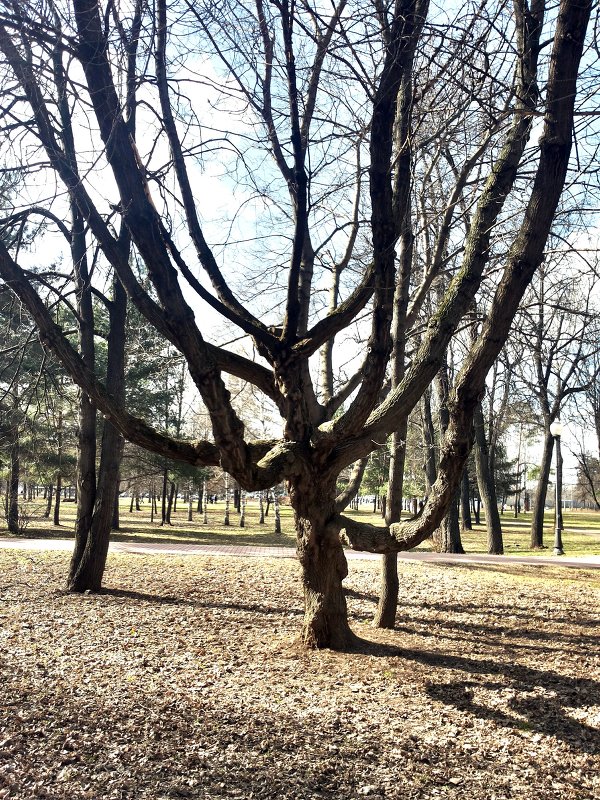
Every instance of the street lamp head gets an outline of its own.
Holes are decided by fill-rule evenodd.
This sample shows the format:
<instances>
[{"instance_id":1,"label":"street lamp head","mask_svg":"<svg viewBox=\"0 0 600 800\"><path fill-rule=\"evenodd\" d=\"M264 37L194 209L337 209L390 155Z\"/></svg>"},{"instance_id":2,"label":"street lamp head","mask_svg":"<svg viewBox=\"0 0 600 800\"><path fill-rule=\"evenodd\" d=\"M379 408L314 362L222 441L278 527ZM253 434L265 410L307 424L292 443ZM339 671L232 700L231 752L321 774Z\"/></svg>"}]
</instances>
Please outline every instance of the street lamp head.
<instances>
[{"instance_id":1,"label":"street lamp head","mask_svg":"<svg viewBox=\"0 0 600 800\"><path fill-rule=\"evenodd\" d=\"M560 437L563 431L563 426L560 420L556 419L551 423L550 428L550 432L553 437Z\"/></svg>"}]
</instances>

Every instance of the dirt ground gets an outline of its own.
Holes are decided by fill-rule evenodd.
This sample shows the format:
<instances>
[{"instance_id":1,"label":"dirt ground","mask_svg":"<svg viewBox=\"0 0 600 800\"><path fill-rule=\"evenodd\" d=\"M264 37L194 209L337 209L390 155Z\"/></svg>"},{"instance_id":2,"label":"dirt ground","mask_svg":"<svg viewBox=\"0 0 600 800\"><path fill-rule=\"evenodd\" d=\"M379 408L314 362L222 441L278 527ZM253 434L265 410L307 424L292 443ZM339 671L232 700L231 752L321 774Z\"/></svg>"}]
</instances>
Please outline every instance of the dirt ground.
<instances>
[{"instance_id":1,"label":"dirt ground","mask_svg":"<svg viewBox=\"0 0 600 800\"><path fill-rule=\"evenodd\" d=\"M376 562L352 562L347 585L352 624L364 641L358 653L304 652L296 645L302 606L297 563L292 561L161 556L110 555L105 594L74 596L62 592L68 554L4 551L0 555L0 797L27 800L159 800L175 798L334 798L474 798L591 799L600 797L600 573L555 568L463 566L400 563L402 602L396 631L376 631L371 625L379 573Z\"/></svg>"}]
</instances>

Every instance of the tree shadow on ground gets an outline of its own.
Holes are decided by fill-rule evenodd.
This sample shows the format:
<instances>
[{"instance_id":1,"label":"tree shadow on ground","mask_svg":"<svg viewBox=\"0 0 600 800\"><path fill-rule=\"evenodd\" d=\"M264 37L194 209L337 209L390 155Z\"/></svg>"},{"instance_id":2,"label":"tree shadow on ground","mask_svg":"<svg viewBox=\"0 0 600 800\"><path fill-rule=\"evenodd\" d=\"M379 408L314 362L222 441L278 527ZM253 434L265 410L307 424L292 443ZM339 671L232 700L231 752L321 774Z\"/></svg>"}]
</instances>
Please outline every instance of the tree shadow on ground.
<instances>
[{"instance_id":1,"label":"tree shadow on ground","mask_svg":"<svg viewBox=\"0 0 600 800\"><path fill-rule=\"evenodd\" d=\"M566 710L593 706L600 695L600 681L578 678L516 663L454 655L415 649L408 649L357 638L353 651L373 657L396 658L437 669L441 668L464 673L465 677L446 682L426 683L425 693L432 699L507 728L533 731L557 737L581 752L595 754L600 753L600 732L595 728L569 715ZM523 696L514 696L508 699L508 706L519 716L515 716L497 707L489 707L476 700L477 689L501 693L511 689ZM469 680L469 676L487 676L483 681Z\"/></svg>"},{"instance_id":2,"label":"tree shadow on ground","mask_svg":"<svg viewBox=\"0 0 600 800\"><path fill-rule=\"evenodd\" d=\"M208 601L179 598L175 596L152 594L142 592L109 588L103 588L98 592L92 593L98 596L107 596L129 600L133 600L160 605L168 605L197 608L228 610L234 610L269 615L282 615L300 617L304 614L299 608L281 607L275 607L257 603L255 604L233 603L217 601Z\"/></svg>"},{"instance_id":3,"label":"tree shadow on ground","mask_svg":"<svg viewBox=\"0 0 600 800\"><path fill-rule=\"evenodd\" d=\"M501 641L503 647L551 653L563 652L572 653L574 648L587 645L591 649L598 647L598 636L561 632L554 630L545 631L522 627L511 627L499 624L475 623L449 618L443 620L433 620L426 617L412 616L398 621L395 626L396 631L421 637L434 635L437 639L456 640L464 640L467 636L475 638L488 645L494 645ZM373 615L369 613L352 612L351 617L354 621L367 622L373 619ZM565 619L553 619L558 624L568 625L569 621ZM497 616L497 612L490 609L489 614L491 620ZM586 623L576 620L575 625L585 627ZM593 621L586 624L593 628Z\"/></svg>"}]
</instances>

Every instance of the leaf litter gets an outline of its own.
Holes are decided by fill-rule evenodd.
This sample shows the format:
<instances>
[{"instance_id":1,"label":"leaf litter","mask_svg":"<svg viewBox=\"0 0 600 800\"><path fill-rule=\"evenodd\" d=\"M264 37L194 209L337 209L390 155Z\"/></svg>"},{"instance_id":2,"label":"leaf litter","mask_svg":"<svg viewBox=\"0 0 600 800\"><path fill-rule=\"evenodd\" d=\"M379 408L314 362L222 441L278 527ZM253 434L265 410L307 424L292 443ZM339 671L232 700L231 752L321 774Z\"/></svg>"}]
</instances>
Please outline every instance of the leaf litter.
<instances>
[{"instance_id":1,"label":"leaf litter","mask_svg":"<svg viewBox=\"0 0 600 800\"><path fill-rule=\"evenodd\" d=\"M597 572L529 567L502 569L399 562L401 595L396 631L373 629L379 564L353 560L347 584L351 622L361 641L355 653L305 652L296 642L303 614L298 564L287 559L110 555L103 594L72 595L62 591L69 559L66 554L1 551L0 556L0 800L169 800L173 798L398 799L470 798L490 800L517 798L600 798L600 578Z\"/></svg>"}]
</instances>

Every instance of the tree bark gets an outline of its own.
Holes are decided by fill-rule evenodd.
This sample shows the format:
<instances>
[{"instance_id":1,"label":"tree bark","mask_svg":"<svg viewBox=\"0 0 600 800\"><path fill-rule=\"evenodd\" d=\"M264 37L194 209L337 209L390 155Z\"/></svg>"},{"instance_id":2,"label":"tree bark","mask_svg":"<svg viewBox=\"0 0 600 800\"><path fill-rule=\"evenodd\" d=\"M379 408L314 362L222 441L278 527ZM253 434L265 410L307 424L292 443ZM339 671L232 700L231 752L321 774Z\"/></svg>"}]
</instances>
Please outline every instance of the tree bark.
<instances>
[{"instance_id":1,"label":"tree bark","mask_svg":"<svg viewBox=\"0 0 600 800\"><path fill-rule=\"evenodd\" d=\"M470 485L468 468L465 467L461 481L460 507L462 531L472 531L472 520L470 510Z\"/></svg>"},{"instance_id":2,"label":"tree bark","mask_svg":"<svg viewBox=\"0 0 600 800\"><path fill-rule=\"evenodd\" d=\"M124 442L122 434L109 420L105 420L101 441L100 460L92 514L88 529L80 528L70 566L67 589L74 592L97 591L101 589L108 551L111 527L113 522L115 506L118 496L119 478ZM113 298L109 306L109 323L107 377L107 388L120 402L124 402L125 384L125 330L127 303L125 291L116 278L113 282Z\"/></svg>"},{"instance_id":3,"label":"tree bark","mask_svg":"<svg viewBox=\"0 0 600 800\"><path fill-rule=\"evenodd\" d=\"M546 431L539 473L535 494L532 518L530 547L533 549L544 549L543 535L544 515L547 491L550 474L554 440L550 433Z\"/></svg>"},{"instance_id":4,"label":"tree bark","mask_svg":"<svg viewBox=\"0 0 600 800\"><path fill-rule=\"evenodd\" d=\"M168 470L166 465L163 470L162 482L161 503L161 526L164 526L167 522L167 501L168 479Z\"/></svg>"},{"instance_id":5,"label":"tree bark","mask_svg":"<svg viewBox=\"0 0 600 800\"><path fill-rule=\"evenodd\" d=\"M479 403L474 413L475 457L477 477L479 492L485 510L487 536L488 552L492 554L503 554L503 540L494 479L490 466L489 451L485 432L483 411Z\"/></svg>"},{"instance_id":6,"label":"tree bark","mask_svg":"<svg viewBox=\"0 0 600 800\"><path fill-rule=\"evenodd\" d=\"M455 490L446 515L438 529L433 534L434 546L438 552L447 553L464 553L461 538L459 515L460 483ZM450 417L448 406L448 401L450 390L450 384L447 360L445 359L436 379L439 402L438 414L439 418L440 439L444 436L449 425Z\"/></svg>"},{"instance_id":7,"label":"tree bark","mask_svg":"<svg viewBox=\"0 0 600 800\"><path fill-rule=\"evenodd\" d=\"M19 534L19 501L18 494L20 475L21 462L20 457L20 448L18 428L14 424L13 429L12 445L10 452L10 471L7 489L7 524L9 532L15 535Z\"/></svg>"},{"instance_id":8,"label":"tree bark","mask_svg":"<svg viewBox=\"0 0 600 800\"><path fill-rule=\"evenodd\" d=\"M428 388L424 393L421 400L422 428L423 443L425 454L425 459L423 467L426 480L427 490L429 491L435 482L437 473L435 443L435 431L431 408L431 392Z\"/></svg>"},{"instance_id":9,"label":"tree bark","mask_svg":"<svg viewBox=\"0 0 600 800\"><path fill-rule=\"evenodd\" d=\"M54 492L54 486L55 485L51 484L46 487L46 502L47 500L46 507L44 513L44 518L49 518L52 508L52 504Z\"/></svg>"},{"instance_id":10,"label":"tree bark","mask_svg":"<svg viewBox=\"0 0 600 800\"><path fill-rule=\"evenodd\" d=\"M455 492L447 513L438 529L434 532L433 539L436 551L442 553L447 553L464 554L460 533L459 512L459 501L460 487Z\"/></svg>"},{"instance_id":11,"label":"tree bark","mask_svg":"<svg viewBox=\"0 0 600 800\"><path fill-rule=\"evenodd\" d=\"M54 509L53 522L54 526L60 526L60 511L62 499L62 476L60 472L58 472L56 478L56 489Z\"/></svg>"},{"instance_id":12,"label":"tree bark","mask_svg":"<svg viewBox=\"0 0 600 800\"><path fill-rule=\"evenodd\" d=\"M166 510L165 523L172 526L171 515L173 511L174 505L174 500L176 496L177 485L173 480L170 485L167 506Z\"/></svg>"},{"instance_id":13,"label":"tree bark","mask_svg":"<svg viewBox=\"0 0 600 800\"><path fill-rule=\"evenodd\" d=\"M305 610L301 640L309 647L328 648L343 650L350 648L356 641L348 622L346 600L342 582L348 573L346 558L339 538L338 527L328 524L335 514L335 481L317 474L291 481L290 496L295 516L298 556L302 569Z\"/></svg>"},{"instance_id":14,"label":"tree bark","mask_svg":"<svg viewBox=\"0 0 600 800\"><path fill-rule=\"evenodd\" d=\"M380 628L393 629L395 625L398 602L399 582L396 553L387 553L382 556L380 575L380 594L377 609L374 618L374 626ZM407 421L400 430L392 435L388 488L386 525L400 521L402 509L403 478L406 449Z\"/></svg>"},{"instance_id":15,"label":"tree bark","mask_svg":"<svg viewBox=\"0 0 600 800\"><path fill-rule=\"evenodd\" d=\"M115 493L115 496L113 508L113 512L111 525L111 529L117 531L120 529L120 511L119 500L120 478L121 477L117 476L117 489Z\"/></svg>"}]
</instances>

